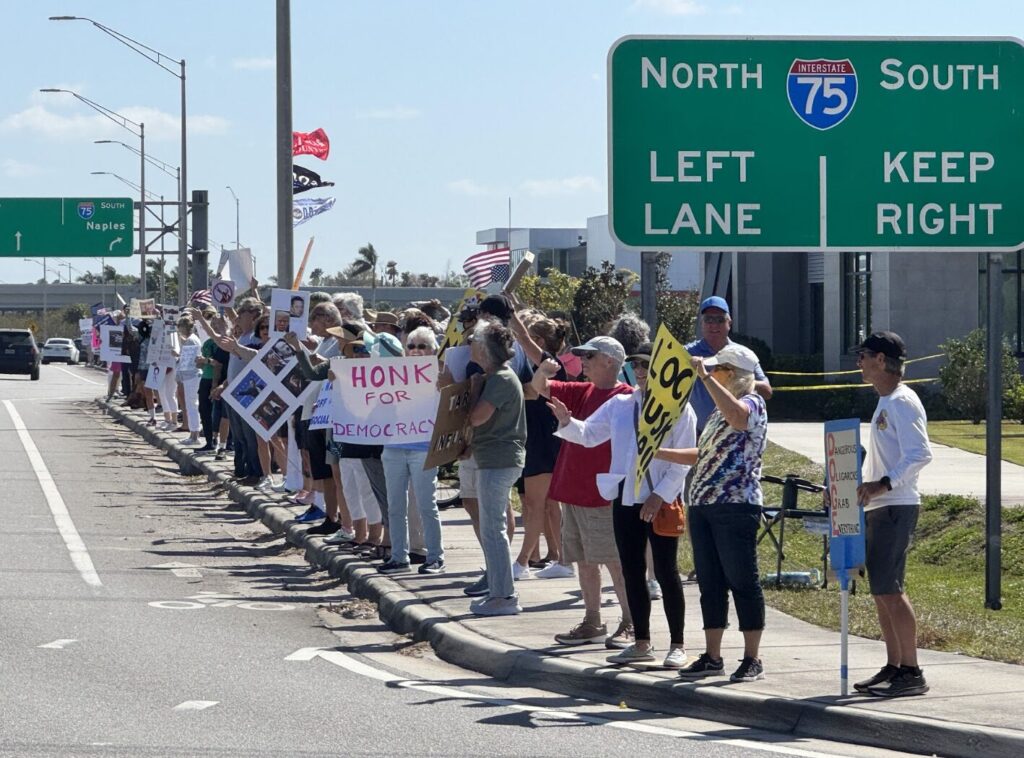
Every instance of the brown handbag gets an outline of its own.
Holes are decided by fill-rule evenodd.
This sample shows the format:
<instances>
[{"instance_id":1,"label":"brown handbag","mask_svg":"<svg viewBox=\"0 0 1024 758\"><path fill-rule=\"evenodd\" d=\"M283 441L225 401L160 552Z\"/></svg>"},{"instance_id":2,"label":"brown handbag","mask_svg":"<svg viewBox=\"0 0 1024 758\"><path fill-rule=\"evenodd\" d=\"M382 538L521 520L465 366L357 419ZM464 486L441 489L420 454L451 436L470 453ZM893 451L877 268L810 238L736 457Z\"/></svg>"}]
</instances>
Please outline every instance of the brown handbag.
<instances>
[{"instance_id":1,"label":"brown handbag","mask_svg":"<svg viewBox=\"0 0 1024 758\"><path fill-rule=\"evenodd\" d=\"M672 503L667 502L662 505L652 522L652 529L655 534L666 537L678 537L684 533L686 521L685 514L681 499L677 497Z\"/></svg>"}]
</instances>

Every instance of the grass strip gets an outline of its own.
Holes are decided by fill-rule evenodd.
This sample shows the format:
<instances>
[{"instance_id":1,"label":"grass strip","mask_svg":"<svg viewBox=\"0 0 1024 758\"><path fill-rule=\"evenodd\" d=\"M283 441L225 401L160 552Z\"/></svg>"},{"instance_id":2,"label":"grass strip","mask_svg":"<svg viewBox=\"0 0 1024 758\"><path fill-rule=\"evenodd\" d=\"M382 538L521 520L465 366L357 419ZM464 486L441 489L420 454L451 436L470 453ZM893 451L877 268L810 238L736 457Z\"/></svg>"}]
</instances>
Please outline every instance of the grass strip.
<instances>
[{"instance_id":1,"label":"grass strip","mask_svg":"<svg viewBox=\"0 0 1024 758\"><path fill-rule=\"evenodd\" d=\"M981 455L986 454L986 421L975 425L969 421L929 421L928 432L930 439L934 442ZM1024 466L1024 427L1019 422L1002 421L1002 460Z\"/></svg>"}]
</instances>

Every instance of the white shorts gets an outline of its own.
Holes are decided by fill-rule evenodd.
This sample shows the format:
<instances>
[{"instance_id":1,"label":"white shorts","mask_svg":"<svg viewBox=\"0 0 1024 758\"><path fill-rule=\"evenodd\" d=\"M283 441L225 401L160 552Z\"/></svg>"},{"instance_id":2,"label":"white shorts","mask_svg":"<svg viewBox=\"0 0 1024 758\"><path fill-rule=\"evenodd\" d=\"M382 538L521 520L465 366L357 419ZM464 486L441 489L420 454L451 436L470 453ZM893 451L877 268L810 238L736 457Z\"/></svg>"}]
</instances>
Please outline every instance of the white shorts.
<instances>
[{"instance_id":1,"label":"white shorts","mask_svg":"<svg viewBox=\"0 0 1024 758\"><path fill-rule=\"evenodd\" d=\"M461 498L478 499L478 493L477 479L478 467L474 458L471 456L468 458L458 460L458 472L460 487L460 494Z\"/></svg>"},{"instance_id":2,"label":"white shorts","mask_svg":"<svg viewBox=\"0 0 1024 758\"><path fill-rule=\"evenodd\" d=\"M369 524L376 524L381 523L382 519L380 508L364 468L362 459L344 458L339 461L342 489L351 519L356 520L366 518Z\"/></svg>"}]
</instances>

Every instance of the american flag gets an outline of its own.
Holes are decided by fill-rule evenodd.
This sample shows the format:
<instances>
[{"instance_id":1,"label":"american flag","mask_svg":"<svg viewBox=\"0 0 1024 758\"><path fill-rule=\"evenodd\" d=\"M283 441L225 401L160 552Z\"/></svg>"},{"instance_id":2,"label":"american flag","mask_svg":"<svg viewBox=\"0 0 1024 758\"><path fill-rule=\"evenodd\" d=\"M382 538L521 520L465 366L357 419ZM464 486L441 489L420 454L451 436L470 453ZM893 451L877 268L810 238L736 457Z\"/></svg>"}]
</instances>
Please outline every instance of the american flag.
<instances>
[{"instance_id":1,"label":"american flag","mask_svg":"<svg viewBox=\"0 0 1024 758\"><path fill-rule=\"evenodd\" d=\"M510 252L508 248L491 249L475 253L465 260L463 267L469 277L471 285L478 288L484 287L493 281L502 282L507 281L510 275Z\"/></svg>"},{"instance_id":2,"label":"american flag","mask_svg":"<svg viewBox=\"0 0 1024 758\"><path fill-rule=\"evenodd\" d=\"M189 299L191 303L197 303L203 305L213 305L212 292L208 289L204 289L202 290L197 290L192 292Z\"/></svg>"}]
</instances>

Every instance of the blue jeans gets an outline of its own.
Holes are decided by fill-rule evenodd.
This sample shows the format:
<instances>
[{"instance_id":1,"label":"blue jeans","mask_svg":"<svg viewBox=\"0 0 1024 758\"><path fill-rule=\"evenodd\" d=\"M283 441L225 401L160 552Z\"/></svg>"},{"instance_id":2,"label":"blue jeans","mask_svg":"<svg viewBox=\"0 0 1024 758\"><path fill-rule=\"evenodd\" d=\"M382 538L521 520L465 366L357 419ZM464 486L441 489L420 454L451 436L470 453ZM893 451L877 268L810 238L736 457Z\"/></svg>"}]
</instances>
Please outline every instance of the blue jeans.
<instances>
[{"instance_id":1,"label":"blue jeans","mask_svg":"<svg viewBox=\"0 0 1024 758\"><path fill-rule=\"evenodd\" d=\"M740 631L763 630L765 622L765 603L759 579L756 544L761 508L753 504L717 503L688 507L688 523L700 596L704 629L724 629L727 625L729 591L733 594Z\"/></svg>"},{"instance_id":2,"label":"blue jeans","mask_svg":"<svg viewBox=\"0 0 1024 758\"><path fill-rule=\"evenodd\" d=\"M510 491L521 474L522 467L478 468L477 475L480 527L480 540L485 560L489 596L493 598L507 598L515 595L510 555L506 527L506 514Z\"/></svg>"},{"instance_id":3,"label":"blue jeans","mask_svg":"<svg viewBox=\"0 0 1024 758\"><path fill-rule=\"evenodd\" d=\"M441 525L435 497L436 467L425 471L423 467L427 454L427 450L414 450L385 447L381 459L387 483L388 519L392 560L399 563L409 563L408 506L408 489L411 482L422 524L427 551L427 563L444 560Z\"/></svg>"}]
</instances>

